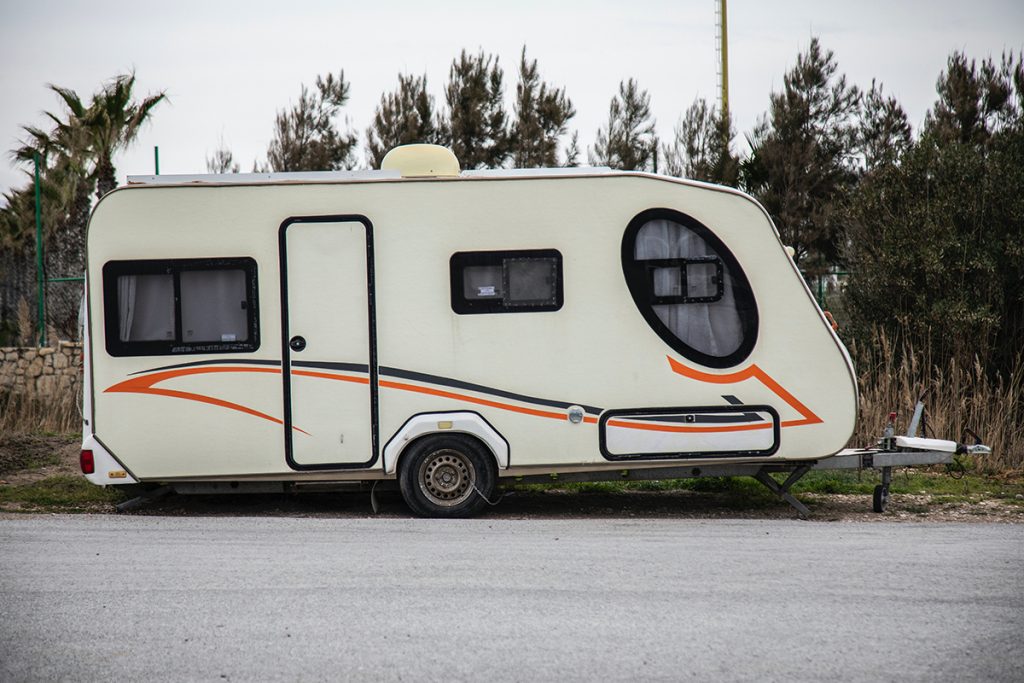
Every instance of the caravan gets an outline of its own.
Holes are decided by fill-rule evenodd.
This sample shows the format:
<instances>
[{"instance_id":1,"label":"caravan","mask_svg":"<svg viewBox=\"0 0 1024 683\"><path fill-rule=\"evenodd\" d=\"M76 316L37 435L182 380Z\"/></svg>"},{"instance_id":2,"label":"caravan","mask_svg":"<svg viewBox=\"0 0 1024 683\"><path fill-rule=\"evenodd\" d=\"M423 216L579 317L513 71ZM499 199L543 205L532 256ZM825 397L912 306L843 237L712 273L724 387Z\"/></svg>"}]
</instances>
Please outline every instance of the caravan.
<instances>
[{"instance_id":1,"label":"caravan","mask_svg":"<svg viewBox=\"0 0 1024 683\"><path fill-rule=\"evenodd\" d=\"M507 478L576 473L618 478L621 473L815 461L840 452L852 434L857 412L857 390L850 358L811 295L765 211L749 196L728 188L649 174L596 168L465 171L445 148L417 145L394 149L378 172L135 177L96 206L88 230L83 471L100 485L162 485L183 490L396 480L410 509L425 516L465 516L479 511Z\"/></svg>"}]
</instances>

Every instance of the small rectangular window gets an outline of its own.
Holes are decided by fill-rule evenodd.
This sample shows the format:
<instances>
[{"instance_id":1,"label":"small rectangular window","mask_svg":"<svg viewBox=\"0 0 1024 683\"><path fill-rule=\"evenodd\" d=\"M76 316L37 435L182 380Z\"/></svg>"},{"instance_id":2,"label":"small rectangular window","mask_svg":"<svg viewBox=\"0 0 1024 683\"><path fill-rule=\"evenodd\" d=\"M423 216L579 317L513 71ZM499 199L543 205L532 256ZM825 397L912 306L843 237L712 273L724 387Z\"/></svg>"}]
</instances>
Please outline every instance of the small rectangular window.
<instances>
[{"instance_id":1,"label":"small rectangular window","mask_svg":"<svg viewBox=\"0 0 1024 683\"><path fill-rule=\"evenodd\" d=\"M112 356L132 356L255 351L259 346L256 262L250 258L109 261L103 268L106 347Z\"/></svg>"},{"instance_id":2,"label":"small rectangular window","mask_svg":"<svg viewBox=\"0 0 1024 683\"><path fill-rule=\"evenodd\" d=\"M690 304L697 303L712 303L720 300L724 293L724 269L721 259L713 257L646 259L638 262L647 270L652 297L651 304L658 305Z\"/></svg>"},{"instance_id":3,"label":"small rectangular window","mask_svg":"<svg viewBox=\"0 0 1024 683\"><path fill-rule=\"evenodd\" d=\"M522 250L495 252L460 252L453 255L450 260L451 304L454 311L460 314L525 312L552 311L560 309L563 303L562 258L558 250Z\"/></svg>"}]
</instances>

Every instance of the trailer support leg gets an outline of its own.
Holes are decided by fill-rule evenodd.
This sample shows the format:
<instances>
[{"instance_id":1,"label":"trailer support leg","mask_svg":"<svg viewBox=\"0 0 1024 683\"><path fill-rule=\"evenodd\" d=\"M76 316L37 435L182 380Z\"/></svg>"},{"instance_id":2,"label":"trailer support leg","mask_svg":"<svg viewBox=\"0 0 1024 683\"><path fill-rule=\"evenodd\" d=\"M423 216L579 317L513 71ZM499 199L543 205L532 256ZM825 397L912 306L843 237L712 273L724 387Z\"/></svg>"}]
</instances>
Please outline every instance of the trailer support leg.
<instances>
[{"instance_id":1,"label":"trailer support leg","mask_svg":"<svg viewBox=\"0 0 1024 683\"><path fill-rule=\"evenodd\" d=\"M892 466L886 466L881 468L882 478L882 483L876 486L873 493L873 511L877 513L883 513L887 506L892 475Z\"/></svg>"},{"instance_id":2,"label":"trailer support leg","mask_svg":"<svg viewBox=\"0 0 1024 683\"><path fill-rule=\"evenodd\" d=\"M801 518L807 518L810 514L809 509L802 503L789 493L789 489L793 485L807 473L812 469L812 465L803 465L796 468L781 485L774 479L763 469L759 470L754 476L755 478L770 490L793 507Z\"/></svg>"}]
</instances>

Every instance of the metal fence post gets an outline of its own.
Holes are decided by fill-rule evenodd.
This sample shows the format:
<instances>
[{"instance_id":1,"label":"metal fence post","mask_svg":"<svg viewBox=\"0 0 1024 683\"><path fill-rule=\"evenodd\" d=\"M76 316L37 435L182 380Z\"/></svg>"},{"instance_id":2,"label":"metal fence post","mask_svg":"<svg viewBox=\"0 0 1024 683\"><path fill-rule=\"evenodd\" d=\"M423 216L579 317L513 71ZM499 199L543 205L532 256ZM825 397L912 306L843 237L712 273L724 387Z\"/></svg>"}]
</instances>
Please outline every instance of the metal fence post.
<instances>
[{"instance_id":1,"label":"metal fence post","mask_svg":"<svg viewBox=\"0 0 1024 683\"><path fill-rule=\"evenodd\" d=\"M46 344L45 305L43 259L42 222L41 215L40 159L39 153L33 153L34 165L35 201L36 245L37 285L37 307L38 333L37 338L40 348Z\"/></svg>"}]
</instances>

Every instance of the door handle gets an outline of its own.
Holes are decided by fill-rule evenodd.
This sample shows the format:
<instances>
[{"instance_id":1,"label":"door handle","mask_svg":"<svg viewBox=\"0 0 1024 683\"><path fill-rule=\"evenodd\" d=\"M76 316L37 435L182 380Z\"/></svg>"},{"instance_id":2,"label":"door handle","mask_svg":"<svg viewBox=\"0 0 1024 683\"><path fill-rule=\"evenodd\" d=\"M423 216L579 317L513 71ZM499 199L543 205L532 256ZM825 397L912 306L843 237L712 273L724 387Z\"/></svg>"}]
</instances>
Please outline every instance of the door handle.
<instances>
[{"instance_id":1,"label":"door handle","mask_svg":"<svg viewBox=\"0 0 1024 683\"><path fill-rule=\"evenodd\" d=\"M292 350L296 352L300 352L305 349L307 344L305 338L301 336L293 336L289 342L289 346Z\"/></svg>"}]
</instances>

